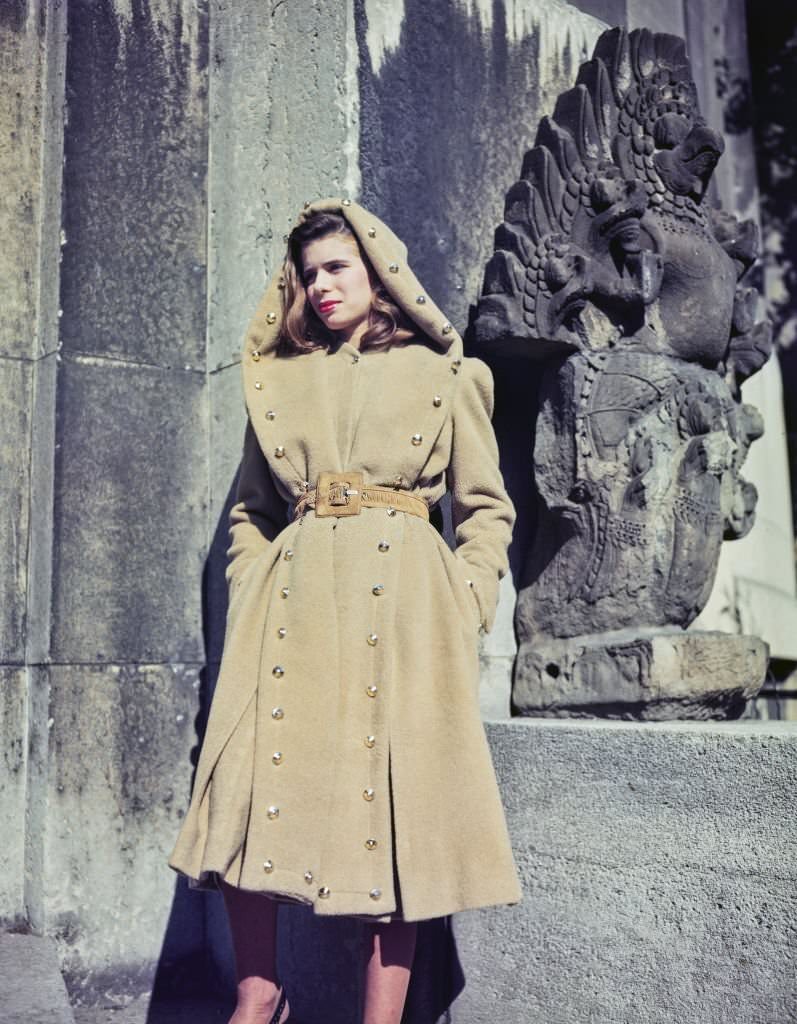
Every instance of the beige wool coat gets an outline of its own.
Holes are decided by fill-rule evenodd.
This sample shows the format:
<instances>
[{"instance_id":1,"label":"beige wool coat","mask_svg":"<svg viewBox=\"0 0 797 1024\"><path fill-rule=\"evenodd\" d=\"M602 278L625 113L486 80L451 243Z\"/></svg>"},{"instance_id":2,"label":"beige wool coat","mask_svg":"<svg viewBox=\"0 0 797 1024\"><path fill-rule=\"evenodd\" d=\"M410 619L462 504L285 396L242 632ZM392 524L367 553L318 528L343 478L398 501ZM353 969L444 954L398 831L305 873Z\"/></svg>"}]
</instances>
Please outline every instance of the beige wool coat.
<instances>
[{"instance_id":1,"label":"beige wool coat","mask_svg":"<svg viewBox=\"0 0 797 1024\"><path fill-rule=\"evenodd\" d=\"M224 653L190 805L169 864L201 886L217 875L244 889L271 893L310 904L317 913L425 919L479 906L518 902L521 894L478 705L478 634L492 626L500 577L505 573L515 511L504 489L492 425L492 377L484 362L463 357L461 338L422 290L407 264L405 246L384 224L353 202L327 199L311 206L343 213L385 285L427 338L363 354L349 344L289 357L275 354L282 314L279 277L270 284L247 333L242 358L247 424L236 504L231 512L230 597ZM365 483L407 490L432 508L450 489L456 546L453 553L430 522L409 513L366 507L352 517L291 515L302 494L326 471L361 470Z\"/></svg>"}]
</instances>

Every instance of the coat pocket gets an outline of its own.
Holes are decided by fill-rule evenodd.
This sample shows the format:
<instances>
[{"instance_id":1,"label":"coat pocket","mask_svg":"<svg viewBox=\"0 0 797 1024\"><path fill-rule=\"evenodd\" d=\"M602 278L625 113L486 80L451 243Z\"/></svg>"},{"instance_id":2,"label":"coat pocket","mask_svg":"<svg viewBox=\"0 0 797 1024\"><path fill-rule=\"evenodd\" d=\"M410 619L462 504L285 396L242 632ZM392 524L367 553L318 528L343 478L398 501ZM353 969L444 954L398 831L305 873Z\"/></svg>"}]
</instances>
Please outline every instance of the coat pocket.
<instances>
[{"instance_id":1,"label":"coat pocket","mask_svg":"<svg viewBox=\"0 0 797 1024\"><path fill-rule=\"evenodd\" d=\"M474 635L481 632L482 623L481 612L473 581L468 575L468 567L448 546L441 536L437 535L437 546L444 564L453 595L468 635Z\"/></svg>"}]
</instances>

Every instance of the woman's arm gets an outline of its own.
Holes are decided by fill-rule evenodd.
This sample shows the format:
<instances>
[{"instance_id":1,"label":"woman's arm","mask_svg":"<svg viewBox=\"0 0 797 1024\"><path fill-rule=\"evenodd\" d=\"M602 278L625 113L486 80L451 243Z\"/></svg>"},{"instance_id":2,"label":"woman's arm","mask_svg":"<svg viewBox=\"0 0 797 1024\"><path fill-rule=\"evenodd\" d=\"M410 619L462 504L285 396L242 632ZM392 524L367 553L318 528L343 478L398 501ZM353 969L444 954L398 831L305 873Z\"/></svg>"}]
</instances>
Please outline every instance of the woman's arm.
<instances>
[{"instance_id":1,"label":"woman's arm","mask_svg":"<svg viewBox=\"0 0 797 1024\"><path fill-rule=\"evenodd\" d=\"M277 491L267 463L256 437L251 421L247 420L242 458L236 492L236 502L232 508L229 517L231 543L227 553L229 561L226 572L226 578L231 587L239 580L248 565L267 550L270 543L287 524L287 505Z\"/></svg>"},{"instance_id":2,"label":"woman's arm","mask_svg":"<svg viewBox=\"0 0 797 1024\"><path fill-rule=\"evenodd\" d=\"M515 516L514 507L506 492L499 467L498 448L491 421L493 409L493 381L490 369L480 359L466 358L463 362L453 404L453 436L450 463L446 474L452 502L452 516L456 545L455 555L462 564L464 575L471 581L484 630L489 632L494 621L500 580L508 569L507 549L511 540Z\"/></svg>"}]
</instances>

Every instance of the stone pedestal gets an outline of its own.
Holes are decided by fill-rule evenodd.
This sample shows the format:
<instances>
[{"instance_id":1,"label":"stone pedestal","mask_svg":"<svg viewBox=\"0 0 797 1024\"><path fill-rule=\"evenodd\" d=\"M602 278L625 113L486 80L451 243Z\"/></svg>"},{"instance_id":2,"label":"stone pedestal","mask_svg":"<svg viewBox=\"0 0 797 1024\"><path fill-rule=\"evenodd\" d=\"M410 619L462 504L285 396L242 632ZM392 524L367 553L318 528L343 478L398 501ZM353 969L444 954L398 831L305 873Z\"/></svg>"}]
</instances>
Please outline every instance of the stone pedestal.
<instances>
[{"instance_id":1,"label":"stone pedestal","mask_svg":"<svg viewBox=\"0 0 797 1024\"><path fill-rule=\"evenodd\" d=\"M766 674L768 646L757 637L708 632L660 631L641 636L630 630L608 634L545 640L522 644L516 661L513 694L516 711L525 716L578 717L594 716L621 719L655 720L733 718L742 714L747 700L758 693Z\"/></svg>"}]
</instances>

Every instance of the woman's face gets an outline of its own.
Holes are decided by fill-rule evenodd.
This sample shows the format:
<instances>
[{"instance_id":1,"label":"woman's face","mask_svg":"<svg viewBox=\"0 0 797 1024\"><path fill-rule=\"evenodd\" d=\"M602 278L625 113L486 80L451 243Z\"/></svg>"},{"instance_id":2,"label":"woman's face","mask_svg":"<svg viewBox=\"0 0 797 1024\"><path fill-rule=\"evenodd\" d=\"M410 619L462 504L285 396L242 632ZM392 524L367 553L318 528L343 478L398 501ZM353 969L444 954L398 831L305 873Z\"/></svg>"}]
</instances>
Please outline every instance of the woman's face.
<instances>
[{"instance_id":1,"label":"woman's face","mask_svg":"<svg viewBox=\"0 0 797 1024\"><path fill-rule=\"evenodd\" d=\"M361 257L356 241L347 235L332 234L310 241L302 248L302 275L308 299L314 311L324 325L341 336L344 340L356 345L367 327L373 292L367 268Z\"/></svg>"}]
</instances>

